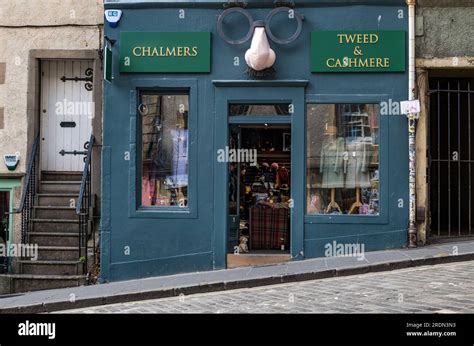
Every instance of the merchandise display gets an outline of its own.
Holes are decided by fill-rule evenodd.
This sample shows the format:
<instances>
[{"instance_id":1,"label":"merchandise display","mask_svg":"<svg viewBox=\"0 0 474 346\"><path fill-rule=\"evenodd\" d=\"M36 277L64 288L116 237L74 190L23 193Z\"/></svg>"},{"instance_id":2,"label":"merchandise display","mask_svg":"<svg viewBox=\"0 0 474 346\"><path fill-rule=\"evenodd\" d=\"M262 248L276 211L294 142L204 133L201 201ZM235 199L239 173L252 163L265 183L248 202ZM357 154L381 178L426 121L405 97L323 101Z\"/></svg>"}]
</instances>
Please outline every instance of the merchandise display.
<instances>
[{"instance_id":1,"label":"merchandise display","mask_svg":"<svg viewBox=\"0 0 474 346\"><path fill-rule=\"evenodd\" d=\"M289 243L289 208L287 203L257 203L257 205L250 207L250 250L265 249L279 250L284 249L288 249Z\"/></svg>"},{"instance_id":2,"label":"merchandise display","mask_svg":"<svg viewBox=\"0 0 474 346\"><path fill-rule=\"evenodd\" d=\"M248 240L249 252L262 251L289 251L290 237L290 210L289 203L291 191L291 152L284 149L284 138L288 138L288 128L278 128L249 126L241 128L232 128L229 145L231 149L238 149L240 143L244 149L250 148L257 151L257 162L247 162L229 163L229 213L232 219L239 219L239 224L232 223L229 232L229 239L232 243L228 251L234 251L241 248L240 244L243 237ZM236 173L240 171L240 176Z\"/></svg>"},{"instance_id":3,"label":"merchandise display","mask_svg":"<svg viewBox=\"0 0 474 346\"><path fill-rule=\"evenodd\" d=\"M369 164L372 156L372 146L368 143L361 140L355 140L353 141L346 141L346 150L348 154L345 160L345 182L344 186L346 189L363 188L367 188L371 186L370 183Z\"/></svg>"},{"instance_id":4,"label":"merchandise display","mask_svg":"<svg viewBox=\"0 0 474 346\"><path fill-rule=\"evenodd\" d=\"M141 206L154 206L165 207L170 206L187 207L188 169L188 142L189 138L188 121L188 95L174 95L142 94L141 98L142 104L140 108L142 119L142 179Z\"/></svg>"},{"instance_id":5,"label":"merchandise display","mask_svg":"<svg viewBox=\"0 0 474 346\"><path fill-rule=\"evenodd\" d=\"M320 160L320 172L322 176L321 188L340 188L344 187L344 176L345 162L344 158L345 144L344 138L331 136L333 137L326 139L322 146Z\"/></svg>"},{"instance_id":6,"label":"merchandise display","mask_svg":"<svg viewBox=\"0 0 474 346\"><path fill-rule=\"evenodd\" d=\"M307 192L307 213L312 214L348 214L377 215L379 211L379 183L378 110L375 105L355 104L340 104L332 107L313 105L309 108L308 121L308 137L310 141L308 153Z\"/></svg>"}]
</instances>

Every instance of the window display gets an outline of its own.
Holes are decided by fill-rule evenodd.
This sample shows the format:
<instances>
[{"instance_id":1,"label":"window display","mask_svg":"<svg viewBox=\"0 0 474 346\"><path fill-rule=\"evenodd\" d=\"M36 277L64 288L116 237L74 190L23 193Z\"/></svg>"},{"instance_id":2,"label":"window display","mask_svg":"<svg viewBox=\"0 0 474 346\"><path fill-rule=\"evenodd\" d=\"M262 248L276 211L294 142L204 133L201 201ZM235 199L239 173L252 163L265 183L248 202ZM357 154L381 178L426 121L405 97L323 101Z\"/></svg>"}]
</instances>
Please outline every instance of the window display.
<instances>
[{"instance_id":1,"label":"window display","mask_svg":"<svg viewBox=\"0 0 474 346\"><path fill-rule=\"evenodd\" d=\"M141 117L142 131L142 177L141 206L168 206L187 207L188 175L188 141L189 137L188 128L188 95L173 95L153 93L141 94L141 102L138 109Z\"/></svg>"},{"instance_id":2,"label":"window display","mask_svg":"<svg viewBox=\"0 0 474 346\"><path fill-rule=\"evenodd\" d=\"M307 214L348 214L379 215L379 180L378 105L368 104L308 104L307 144Z\"/></svg>"}]
</instances>

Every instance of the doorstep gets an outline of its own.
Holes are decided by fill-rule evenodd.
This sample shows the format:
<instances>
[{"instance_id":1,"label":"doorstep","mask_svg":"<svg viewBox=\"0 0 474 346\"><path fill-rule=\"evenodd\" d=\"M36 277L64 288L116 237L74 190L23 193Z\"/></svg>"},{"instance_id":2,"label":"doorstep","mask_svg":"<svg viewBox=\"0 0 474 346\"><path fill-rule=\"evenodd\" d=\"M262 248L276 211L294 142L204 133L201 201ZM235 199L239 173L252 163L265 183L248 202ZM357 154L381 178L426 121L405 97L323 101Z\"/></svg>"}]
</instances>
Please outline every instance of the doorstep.
<instances>
[{"instance_id":1,"label":"doorstep","mask_svg":"<svg viewBox=\"0 0 474 346\"><path fill-rule=\"evenodd\" d=\"M289 262L273 265L181 274L87 286L32 292L7 296L0 296L0 313L40 313L143 300L170 297L182 294L191 294L243 288L325 278L360 274L421 266L463 261L474 260L474 240L433 245L412 249L400 249L370 252L366 253L364 259L353 257L338 257L320 258Z\"/></svg>"}]
</instances>

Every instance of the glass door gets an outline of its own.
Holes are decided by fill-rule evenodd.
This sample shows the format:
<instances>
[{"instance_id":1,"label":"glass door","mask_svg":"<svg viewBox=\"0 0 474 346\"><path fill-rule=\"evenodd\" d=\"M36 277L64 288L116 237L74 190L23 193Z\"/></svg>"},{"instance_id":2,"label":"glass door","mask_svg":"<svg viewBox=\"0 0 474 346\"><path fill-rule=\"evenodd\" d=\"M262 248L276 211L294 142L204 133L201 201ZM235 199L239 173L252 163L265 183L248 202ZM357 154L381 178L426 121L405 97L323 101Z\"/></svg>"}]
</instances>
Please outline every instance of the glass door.
<instances>
[{"instance_id":1,"label":"glass door","mask_svg":"<svg viewBox=\"0 0 474 346\"><path fill-rule=\"evenodd\" d=\"M241 163L239 160L232 160L238 162L231 162L229 159L229 184L228 182L229 197L228 208L229 206L228 229L228 253L233 253L237 254L240 253L239 245L240 227L240 185L241 181L240 177ZM230 127L229 138L229 152L238 152L239 148L241 148L240 137L240 128L236 127Z\"/></svg>"},{"instance_id":2,"label":"glass door","mask_svg":"<svg viewBox=\"0 0 474 346\"><path fill-rule=\"evenodd\" d=\"M227 262L229 267L265 265L290 261L291 223L291 111L292 107L291 103L230 103L228 111L229 117L228 173L229 206L228 227L228 251Z\"/></svg>"}]
</instances>

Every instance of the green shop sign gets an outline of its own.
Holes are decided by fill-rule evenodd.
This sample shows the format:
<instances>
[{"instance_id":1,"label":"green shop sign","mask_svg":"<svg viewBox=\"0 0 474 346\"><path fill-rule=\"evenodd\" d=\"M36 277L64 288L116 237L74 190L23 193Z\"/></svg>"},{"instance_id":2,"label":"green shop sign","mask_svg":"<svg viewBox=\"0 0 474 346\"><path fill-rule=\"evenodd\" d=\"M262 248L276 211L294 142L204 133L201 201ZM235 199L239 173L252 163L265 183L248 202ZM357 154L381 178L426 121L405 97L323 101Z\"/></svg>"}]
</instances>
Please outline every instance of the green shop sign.
<instances>
[{"instance_id":1,"label":"green shop sign","mask_svg":"<svg viewBox=\"0 0 474 346\"><path fill-rule=\"evenodd\" d=\"M312 32L311 41L311 72L404 72L406 67L406 44L405 39L406 35L405 31L319 31Z\"/></svg>"},{"instance_id":2,"label":"green shop sign","mask_svg":"<svg viewBox=\"0 0 474 346\"><path fill-rule=\"evenodd\" d=\"M210 72L211 64L211 34L208 32L122 32L120 44L120 72L154 72L159 73L182 72L188 73L195 72Z\"/></svg>"}]
</instances>

